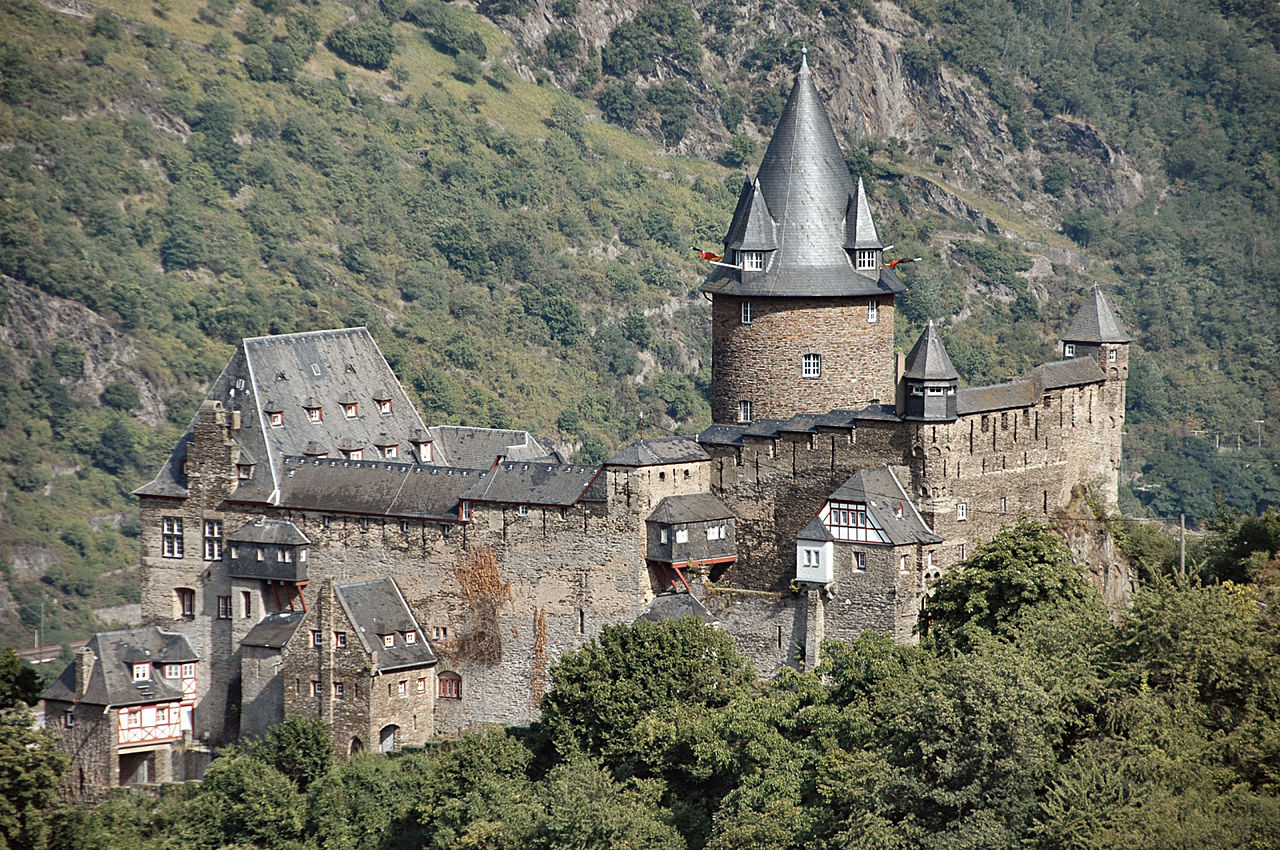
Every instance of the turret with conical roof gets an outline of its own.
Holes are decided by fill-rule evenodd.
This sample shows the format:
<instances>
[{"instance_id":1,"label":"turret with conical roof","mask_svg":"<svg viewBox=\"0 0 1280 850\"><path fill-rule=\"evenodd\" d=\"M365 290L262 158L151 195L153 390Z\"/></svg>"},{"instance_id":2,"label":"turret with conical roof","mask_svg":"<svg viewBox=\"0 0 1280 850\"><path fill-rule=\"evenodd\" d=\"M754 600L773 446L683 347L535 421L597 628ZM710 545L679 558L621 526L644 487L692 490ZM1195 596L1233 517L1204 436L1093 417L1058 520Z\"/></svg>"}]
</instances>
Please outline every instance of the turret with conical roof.
<instances>
[{"instance_id":1,"label":"turret with conical roof","mask_svg":"<svg viewBox=\"0 0 1280 850\"><path fill-rule=\"evenodd\" d=\"M894 297L906 288L893 270L883 268L882 244L863 183L852 179L805 57L755 179L744 186L724 241L725 262L714 267L701 289L713 303L713 420L722 423L862 406L873 401L889 401L894 395L893 315Z\"/></svg>"},{"instance_id":2,"label":"turret with conical roof","mask_svg":"<svg viewBox=\"0 0 1280 850\"><path fill-rule=\"evenodd\" d=\"M1087 296L1062 337L1064 359L1084 357L1093 357L1110 379L1127 378L1128 346L1132 339L1105 297L1099 285L1095 284Z\"/></svg>"},{"instance_id":3,"label":"turret with conical roof","mask_svg":"<svg viewBox=\"0 0 1280 850\"><path fill-rule=\"evenodd\" d=\"M907 419L921 421L954 421L957 417L957 393L959 377L932 321L930 321L907 357L903 376L904 390L903 416Z\"/></svg>"}]
</instances>

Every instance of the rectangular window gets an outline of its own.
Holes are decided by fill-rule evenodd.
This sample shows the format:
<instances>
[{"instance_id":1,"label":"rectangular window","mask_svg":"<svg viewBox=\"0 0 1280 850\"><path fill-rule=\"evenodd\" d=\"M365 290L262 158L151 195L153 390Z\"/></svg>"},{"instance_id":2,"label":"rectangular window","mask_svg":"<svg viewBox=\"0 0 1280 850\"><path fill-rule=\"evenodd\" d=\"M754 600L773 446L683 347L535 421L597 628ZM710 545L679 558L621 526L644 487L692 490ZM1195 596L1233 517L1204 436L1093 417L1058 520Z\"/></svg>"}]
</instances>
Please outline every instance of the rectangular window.
<instances>
[{"instance_id":1,"label":"rectangular window","mask_svg":"<svg viewBox=\"0 0 1280 850\"><path fill-rule=\"evenodd\" d=\"M195 593L193 589L185 588L177 588L175 591L179 612L179 616L185 619L192 619L195 615Z\"/></svg>"},{"instance_id":2,"label":"rectangular window","mask_svg":"<svg viewBox=\"0 0 1280 850\"><path fill-rule=\"evenodd\" d=\"M855 251L856 268L860 270L873 270L877 268L877 251L873 249L859 249Z\"/></svg>"},{"instance_id":3,"label":"rectangular window","mask_svg":"<svg viewBox=\"0 0 1280 850\"><path fill-rule=\"evenodd\" d=\"M150 664L143 663L132 665L132 678L134 682L145 681L151 680L151 669Z\"/></svg>"},{"instance_id":4,"label":"rectangular window","mask_svg":"<svg viewBox=\"0 0 1280 850\"><path fill-rule=\"evenodd\" d=\"M527 505L520 505L518 508L518 515L523 517L529 515L529 509Z\"/></svg>"},{"instance_id":5,"label":"rectangular window","mask_svg":"<svg viewBox=\"0 0 1280 850\"><path fill-rule=\"evenodd\" d=\"M176 664L166 664L163 669L164 678L171 679L179 678L180 672L180 666Z\"/></svg>"},{"instance_id":6,"label":"rectangular window","mask_svg":"<svg viewBox=\"0 0 1280 850\"><path fill-rule=\"evenodd\" d=\"M863 572L866 570L866 552L853 552L853 566L856 571Z\"/></svg>"},{"instance_id":7,"label":"rectangular window","mask_svg":"<svg viewBox=\"0 0 1280 850\"><path fill-rule=\"evenodd\" d=\"M225 620L232 618L232 600L230 596L217 596L217 618Z\"/></svg>"},{"instance_id":8,"label":"rectangular window","mask_svg":"<svg viewBox=\"0 0 1280 850\"><path fill-rule=\"evenodd\" d=\"M748 301L743 301L741 304L741 324L747 325L752 323L752 302Z\"/></svg>"},{"instance_id":9,"label":"rectangular window","mask_svg":"<svg viewBox=\"0 0 1280 850\"><path fill-rule=\"evenodd\" d=\"M665 544L669 542L669 532L667 528L662 528L659 532L659 540L661 544Z\"/></svg>"},{"instance_id":10,"label":"rectangular window","mask_svg":"<svg viewBox=\"0 0 1280 850\"><path fill-rule=\"evenodd\" d=\"M1007 512L1007 497L1002 496L1000 499L1000 512L1003 514Z\"/></svg>"},{"instance_id":11,"label":"rectangular window","mask_svg":"<svg viewBox=\"0 0 1280 850\"><path fill-rule=\"evenodd\" d=\"M256 560L260 562L265 560L265 556L263 548L256 548Z\"/></svg>"},{"instance_id":12,"label":"rectangular window","mask_svg":"<svg viewBox=\"0 0 1280 850\"><path fill-rule=\"evenodd\" d=\"M322 695L321 686L321 682L313 680L311 683L311 695L314 697L318 697Z\"/></svg>"},{"instance_id":13,"label":"rectangular window","mask_svg":"<svg viewBox=\"0 0 1280 850\"><path fill-rule=\"evenodd\" d=\"M416 684L416 694L425 694L426 690L426 678L418 678Z\"/></svg>"},{"instance_id":14,"label":"rectangular window","mask_svg":"<svg viewBox=\"0 0 1280 850\"><path fill-rule=\"evenodd\" d=\"M334 644L335 648L345 648L347 645L347 636L345 632L334 632Z\"/></svg>"},{"instance_id":15,"label":"rectangular window","mask_svg":"<svg viewBox=\"0 0 1280 850\"><path fill-rule=\"evenodd\" d=\"M237 464L237 476L239 481L247 481L252 479L253 466L249 464Z\"/></svg>"},{"instance_id":16,"label":"rectangular window","mask_svg":"<svg viewBox=\"0 0 1280 850\"><path fill-rule=\"evenodd\" d=\"M379 413L383 415L388 415L392 413L392 400L388 399L378 400Z\"/></svg>"},{"instance_id":17,"label":"rectangular window","mask_svg":"<svg viewBox=\"0 0 1280 850\"><path fill-rule=\"evenodd\" d=\"M762 271L764 268L764 253L759 251L744 251L742 254L742 266L744 271Z\"/></svg>"},{"instance_id":18,"label":"rectangular window","mask_svg":"<svg viewBox=\"0 0 1280 850\"><path fill-rule=\"evenodd\" d=\"M867 311L867 323L878 323L878 299L872 299L868 302Z\"/></svg>"},{"instance_id":19,"label":"rectangular window","mask_svg":"<svg viewBox=\"0 0 1280 850\"><path fill-rule=\"evenodd\" d=\"M383 457L389 459L398 458L398 446L390 445L383 447Z\"/></svg>"},{"instance_id":20,"label":"rectangular window","mask_svg":"<svg viewBox=\"0 0 1280 850\"><path fill-rule=\"evenodd\" d=\"M415 631L404 632L404 638L406 645L412 645L416 644L417 640L417 632Z\"/></svg>"},{"instance_id":21,"label":"rectangular window","mask_svg":"<svg viewBox=\"0 0 1280 850\"><path fill-rule=\"evenodd\" d=\"M183 538L183 522L181 517L162 517L162 555L166 558L183 558L184 543Z\"/></svg>"},{"instance_id":22,"label":"rectangular window","mask_svg":"<svg viewBox=\"0 0 1280 850\"><path fill-rule=\"evenodd\" d=\"M1108 352L1108 362L1117 362L1118 357L1118 353L1116 349L1109 349Z\"/></svg>"},{"instance_id":23,"label":"rectangular window","mask_svg":"<svg viewBox=\"0 0 1280 850\"><path fill-rule=\"evenodd\" d=\"M205 520L203 524L204 560L211 561L221 560L223 547L222 536L222 523L218 520Z\"/></svg>"},{"instance_id":24,"label":"rectangular window","mask_svg":"<svg viewBox=\"0 0 1280 850\"><path fill-rule=\"evenodd\" d=\"M819 378L821 375L821 355L817 354L804 354L802 358L802 377L807 378Z\"/></svg>"},{"instance_id":25,"label":"rectangular window","mask_svg":"<svg viewBox=\"0 0 1280 850\"><path fill-rule=\"evenodd\" d=\"M438 679L438 694L440 699L461 699L461 679L455 676L443 675Z\"/></svg>"},{"instance_id":26,"label":"rectangular window","mask_svg":"<svg viewBox=\"0 0 1280 850\"><path fill-rule=\"evenodd\" d=\"M333 695L334 699L344 699L344 683L340 682L333 682Z\"/></svg>"},{"instance_id":27,"label":"rectangular window","mask_svg":"<svg viewBox=\"0 0 1280 850\"><path fill-rule=\"evenodd\" d=\"M156 721L157 725L167 725L169 721L169 711L167 707L158 707L156 710Z\"/></svg>"},{"instance_id":28,"label":"rectangular window","mask_svg":"<svg viewBox=\"0 0 1280 850\"><path fill-rule=\"evenodd\" d=\"M899 560L899 568L900 572L905 572L907 568L907 557L905 554L901 554Z\"/></svg>"},{"instance_id":29,"label":"rectangular window","mask_svg":"<svg viewBox=\"0 0 1280 850\"><path fill-rule=\"evenodd\" d=\"M242 618L249 618L252 614L252 597L250 591L240 591Z\"/></svg>"},{"instance_id":30,"label":"rectangular window","mask_svg":"<svg viewBox=\"0 0 1280 850\"><path fill-rule=\"evenodd\" d=\"M960 543L958 546L958 560L964 560L966 556L966 548L964 543Z\"/></svg>"},{"instance_id":31,"label":"rectangular window","mask_svg":"<svg viewBox=\"0 0 1280 850\"><path fill-rule=\"evenodd\" d=\"M1064 358L1075 358L1075 345L1071 343L1064 343Z\"/></svg>"},{"instance_id":32,"label":"rectangular window","mask_svg":"<svg viewBox=\"0 0 1280 850\"><path fill-rule=\"evenodd\" d=\"M709 541L718 540L718 535L717 528L714 526L709 526L706 530L706 539Z\"/></svg>"},{"instance_id":33,"label":"rectangular window","mask_svg":"<svg viewBox=\"0 0 1280 850\"><path fill-rule=\"evenodd\" d=\"M459 508L460 518L463 521L470 521L472 517L472 513L471 504L466 501L462 501Z\"/></svg>"},{"instance_id":34,"label":"rectangular window","mask_svg":"<svg viewBox=\"0 0 1280 850\"><path fill-rule=\"evenodd\" d=\"M395 645L395 634L387 634L383 636L383 644L384 648L393 648Z\"/></svg>"},{"instance_id":35,"label":"rectangular window","mask_svg":"<svg viewBox=\"0 0 1280 850\"><path fill-rule=\"evenodd\" d=\"M347 403L342 405L343 406L344 416L349 419L358 417L358 404L354 403Z\"/></svg>"},{"instance_id":36,"label":"rectangular window","mask_svg":"<svg viewBox=\"0 0 1280 850\"><path fill-rule=\"evenodd\" d=\"M314 408L306 408L307 417L310 422L317 423L322 421L322 408L316 407Z\"/></svg>"},{"instance_id":37,"label":"rectangular window","mask_svg":"<svg viewBox=\"0 0 1280 850\"><path fill-rule=\"evenodd\" d=\"M322 647L323 645L321 632L317 630L313 630L311 634L312 636L312 646L317 647Z\"/></svg>"},{"instance_id":38,"label":"rectangular window","mask_svg":"<svg viewBox=\"0 0 1280 850\"><path fill-rule=\"evenodd\" d=\"M967 521L967 503L959 502L956 507L956 521Z\"/></svg>"},{"instance_id":39,"label":"rectangular window","mask_svg":"<svg viewBox=\"0 0 1280 850\"><path fill-rule=\"evenodd\" d=\"M447 627L443 626L433 626L432 631L433 639L439 641L447 640Z\"/></svg>"},{"instance_id":40,"label":"rectangular window","mask_svg":"<svg viewBox=\"0 0 1280 850\"><path fill-rule=\"evenodd\" d=\"M401 696L407 695L408 691L408 684L407 680L400 680L397 685L397 694Z\"/></svg>"},{"instance_id":41,"label":"rectangular window","mask_svg":"<svg viewBox=\"0 0 1280 850\"><path fill-rule=\"evenodd\" d=\"M751 401L742 399L739 403L739 414L738 419L740 423L749 423L753 421L753 405Z\"/></svg>"},{"instance_id":42,"label":"rectangular window","mask_svg":"<svg viewBox=\"0 0 1280 850\"><path fill-rule=\"evenodd\" d=\"M688 542L688 529L677 529L675 533L675 542L678 544L683 544Z\"/></svg>"},{"instance_id":43,"label":"rectangular window","mask_svg":"<svg viewBox=\"0 0 1280 850\"><path fill-rule=\"evenodd\" d=\"M267 415L269 415L269 423L271 427L279 427L283 426L283 412L272 412Z\"/></svg>"},{"instance_id":44,"label":"rectangular window","mask_svg":"<svg viewBox=\"0 0 1280 850\"><path fill-rule=\"evenodd\" d=\"M195 663L184 663L181 670L182 678L186 679L195 678Z\"/></svg>"}]
</instances>

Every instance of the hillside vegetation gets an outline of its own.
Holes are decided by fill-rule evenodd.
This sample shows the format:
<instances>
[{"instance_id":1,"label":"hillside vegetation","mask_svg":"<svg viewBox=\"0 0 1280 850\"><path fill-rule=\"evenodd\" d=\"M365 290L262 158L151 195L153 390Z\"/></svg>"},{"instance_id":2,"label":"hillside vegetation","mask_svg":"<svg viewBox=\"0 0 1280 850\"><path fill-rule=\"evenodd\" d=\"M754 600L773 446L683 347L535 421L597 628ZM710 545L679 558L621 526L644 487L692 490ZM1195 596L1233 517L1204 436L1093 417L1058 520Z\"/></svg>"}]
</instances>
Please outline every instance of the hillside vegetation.
<instances>
[{"instance_id":1,"label":"hillside vegetation","mask_svg":"<svg viewBox=\"0 0 1280 850\"><path fill-rule=\"evenodd\" d=\"M1221 500L1251 512L1280 501L1274 442L1254 420L1280 421L1273 338L1280 316L1276 247L1280 111L1276 13L1269 4L922 2L697 3L491 0L474 9L462 3L114 0L103 5L15 0L0 7L0 393L0 567L0 637L23 644L41 623L49 643L93 629L90 608L136 600L137 518L129 492L148 478L241 336L367 324L429 421L526 428L590 462L635 436L694 431L708 423L708 312L696 289L703 271L689 248L719 245L745 168L753 168L792 80L800 43L806 43L854 171L869 178L882 233L913 257L897 342L907 348L928 318L943 318L948 350L969 383L999 380L1045 359L1083 291L1096 279L1106 283L1135 336L1126 478L1152 511L1207 517Z\"/></svg>"}]
</instances>

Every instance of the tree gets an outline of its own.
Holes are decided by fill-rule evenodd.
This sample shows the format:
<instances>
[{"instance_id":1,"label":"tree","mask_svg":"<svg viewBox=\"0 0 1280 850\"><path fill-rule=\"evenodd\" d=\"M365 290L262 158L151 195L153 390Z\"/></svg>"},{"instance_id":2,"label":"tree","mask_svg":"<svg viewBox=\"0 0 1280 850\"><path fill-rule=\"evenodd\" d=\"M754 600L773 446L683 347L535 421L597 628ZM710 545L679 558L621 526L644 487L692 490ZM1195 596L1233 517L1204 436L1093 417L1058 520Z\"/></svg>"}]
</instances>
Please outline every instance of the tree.
<instances>
[{"instance_id":1,"label":"tree","mask_svg":"<svg viewBox=\"0 0 1280 850\"><path fill-rule=\"evenodd\" d=\"M940 643L962 647L970 643L976 631L1006 636L1016 619L1026 607L1092 599L1101 605L1101 598L1072 560L1071 554L1057 533L1046 526L1024 519L1012 527L1003 530L935 583L933 595L921 616L921 630L932 635Z\"/></svg>"},{"instance_id":2,"label":"tree","mask_svg":"<svg viewBox=\"0 0 1280 850\"><path fill-rule=\"evenodd\" d=\"M41 688L41 679L35 669L19 658L11 648L5 648L0 654L0 712L26 705L33 705L38 701Z\"/></svg>"},{"instance_id":3,"label":"tree","mask_svg":"<svg viewBox=\"0 0 1280 850\"><path fill-rule=\"evenodd\" d=\"M102 430L97 443L91 453L94 465L113 475L118 475L133 468L138 461L136 445L131 431L122 419L116 417Z\"/></svg>"},{"instance_id":4,"label":"tree","mask_svg":"<svg viewBox=\"0 0 1280 850\"><path fill-rule=\"evenodd\" d=\"M26 688L23 674L17 673L8 693L0 698L11 705L0 710L0 847L19 850L43 848L47 841L50 811L57 799L57 791L68 763L51 732L32 728L31 717L26 705L15 705L18 700L25 702L31 692ZM0 659L6 679L11 669L12 651L7 651Z\"/></svg>"},{"instance_id":5,"label":"tree","mask_svg":"<svg viewBox=\"0 0 1280 850\"><path fill-rule=\"evenodd\" d=\"M342 58L356 65L379 70L386 68L394 55L396 46L393 32L384 19L372 19L365 21L358 21L346 24L331 33L327 41L328 46Z\"/></svg>"},{"instance_id":6,"label":"tree","mask_svg":"<svg viewBox=\"0 0 1280 850\"><path fill-rule=\"evenodd\" d=\"M263 761L294 781L300 791L306 791L311 784L325 775L331 767L333 750L332 729L323 721L292 716L272 727L266 736L248 746L249 754Z\"/></svg>"}]
</instances>

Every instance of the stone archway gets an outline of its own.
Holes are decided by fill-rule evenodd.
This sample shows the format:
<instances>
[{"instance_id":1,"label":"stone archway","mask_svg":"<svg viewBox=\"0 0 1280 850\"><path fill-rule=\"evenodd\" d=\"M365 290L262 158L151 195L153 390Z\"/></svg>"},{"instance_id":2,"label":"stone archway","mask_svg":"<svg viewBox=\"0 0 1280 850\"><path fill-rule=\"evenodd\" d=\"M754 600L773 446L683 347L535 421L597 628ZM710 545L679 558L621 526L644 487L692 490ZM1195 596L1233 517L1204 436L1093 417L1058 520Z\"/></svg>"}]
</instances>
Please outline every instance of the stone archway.
<instances>
[{"instance_id":1,"label":"stone archway","mask_svg":"<svg viewBox=\"0 0 1280 850\"><path fill-rule=\"evenodd\" d=\"M385 753L395 750L396 746L399 729L398 725L392 724L382 728L379 735L379 751Z\"/></svg>"}]
</instances>

